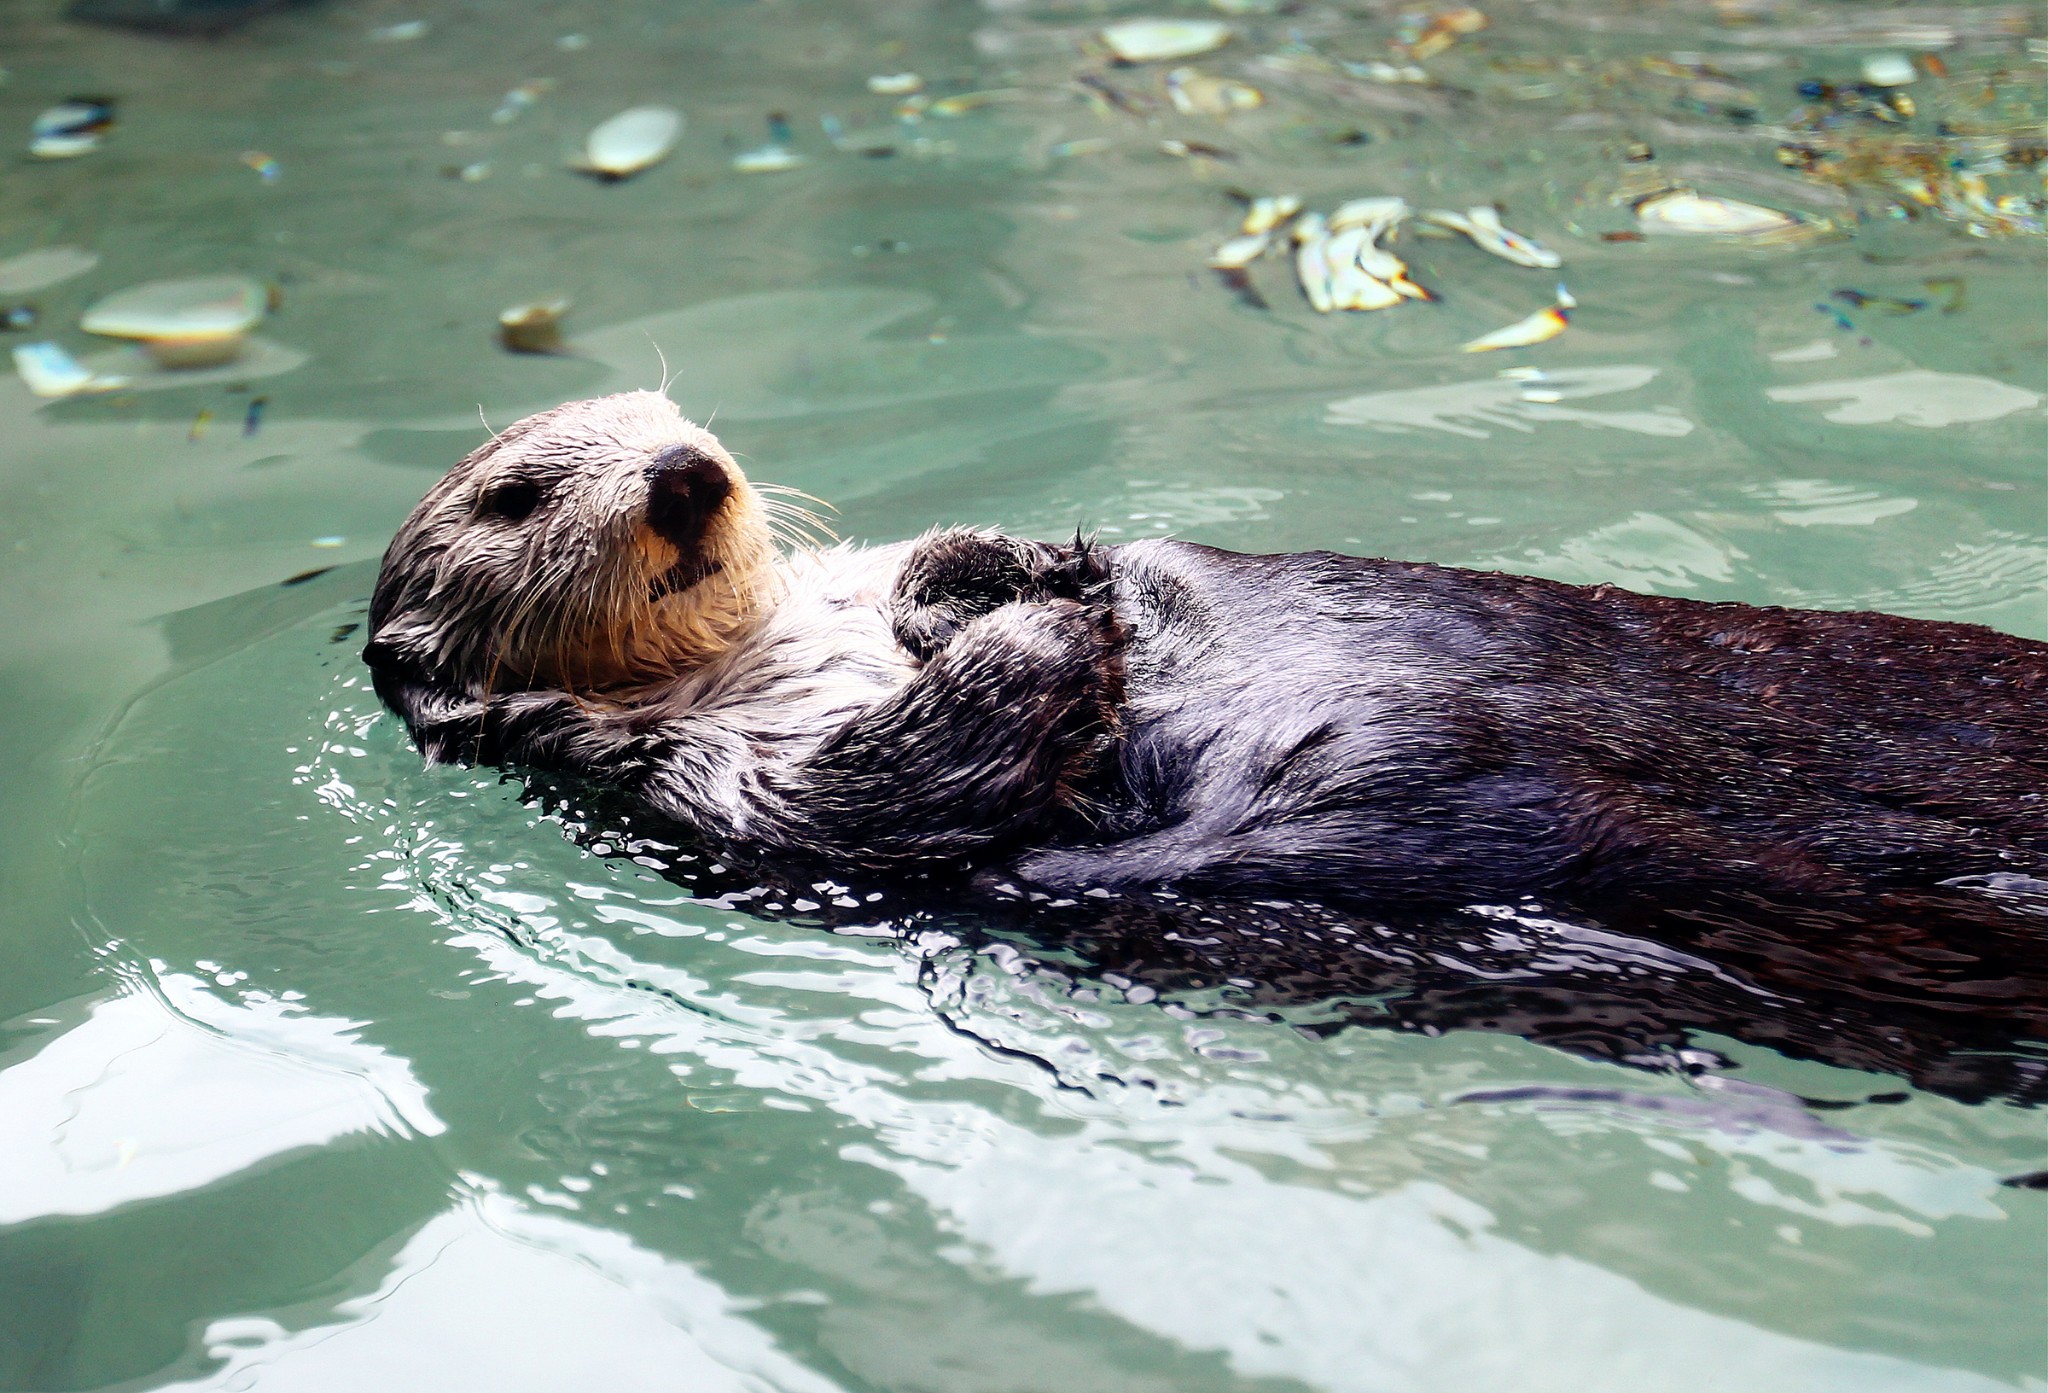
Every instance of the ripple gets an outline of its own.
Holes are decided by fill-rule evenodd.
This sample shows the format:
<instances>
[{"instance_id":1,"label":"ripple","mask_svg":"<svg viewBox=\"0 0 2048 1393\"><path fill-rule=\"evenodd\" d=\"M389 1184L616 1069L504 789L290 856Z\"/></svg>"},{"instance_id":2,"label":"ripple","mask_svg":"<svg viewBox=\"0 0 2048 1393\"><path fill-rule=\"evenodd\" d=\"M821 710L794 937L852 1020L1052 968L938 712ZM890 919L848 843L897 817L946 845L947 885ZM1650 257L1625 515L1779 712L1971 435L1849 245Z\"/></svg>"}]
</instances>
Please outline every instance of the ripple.
<instances>
[{"instance_id":1,"label":"ripple","mask_svg":"<svg viewBox=\"0 0 2048 1393\"><path fill-rule=\"evenodd\" d=\"M1566 422L1666 438L1684 437L1695 429L1694 422L1667 406L1643 411L1595 411L1561 405L1564 400L1608 395L1642 388L1660 375L1658 369L1645 366L1618 365L1550 371L1510 370L1495 377L1347 397L1328 404L1325 420L1330 425L1368 426L1391 431L1433 429L1478 440L1492 435L1474 422L1530 433L1538 425Z\"/></svg>"}]
</instances>

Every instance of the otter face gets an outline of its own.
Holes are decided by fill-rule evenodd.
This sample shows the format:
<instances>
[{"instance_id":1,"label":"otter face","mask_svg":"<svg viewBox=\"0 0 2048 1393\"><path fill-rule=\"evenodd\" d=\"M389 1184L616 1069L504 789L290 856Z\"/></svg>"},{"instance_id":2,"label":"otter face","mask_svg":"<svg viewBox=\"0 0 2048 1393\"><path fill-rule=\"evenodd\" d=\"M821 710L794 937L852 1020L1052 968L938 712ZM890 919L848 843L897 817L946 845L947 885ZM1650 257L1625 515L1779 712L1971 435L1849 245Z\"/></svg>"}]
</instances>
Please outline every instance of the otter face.
<instances>
[{"instance_id":1,"label":"otter face","mask_svg":"<svg viewBox=\"0 0 2048 1393\"><path fill-rule=\"evenodd\" d=\"M719 651L754 615L773 576L774 534L760 497L713 435L682 418L674 404L657 393L635 392L576 402L520 420L462 460L429 492L400 529L385 555L370 613L371 638L364 654L385 700L407 717L417 734L496 692L538 687L582 693L630 688L674 673Z\"/></svg>"}]
</instances>

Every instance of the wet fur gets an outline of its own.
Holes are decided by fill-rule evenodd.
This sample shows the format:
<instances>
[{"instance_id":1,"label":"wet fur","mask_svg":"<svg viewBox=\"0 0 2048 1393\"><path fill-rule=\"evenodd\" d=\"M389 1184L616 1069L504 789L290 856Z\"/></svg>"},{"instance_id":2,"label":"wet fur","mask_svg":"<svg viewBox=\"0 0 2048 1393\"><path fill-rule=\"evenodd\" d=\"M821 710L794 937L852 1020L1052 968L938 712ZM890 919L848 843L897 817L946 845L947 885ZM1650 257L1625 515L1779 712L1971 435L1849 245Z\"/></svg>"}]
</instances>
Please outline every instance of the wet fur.
<instances>
[{"instance_id":1,"label":"wet fur","mask_svg":"<svg viewBox=\"0 0 2048 1393\"><path fill-rule=\"evenodd\" d=\"M399 532L380 576L367 655L382 693L431 757L525 764L596 779L733 852L848 868L992 867L1060 892L1167 886L1233 896L1297 896L1351 904L1620 896L1708 903L1720 894L1845 904L1912 890L1937 907L1972 893L1939 887L1952 877L2042 874L2048 852L2048 647L1973 626L1695 602L1329 553L1250 557L1174 542L1056 546L961 530L894 547L777 554L759 500L715 441L650 394L629 394L530 417L459 465ZM731 473L735 488L682 547L649 529L651 479L678 447ZM478 508L497 478L523 472L547 479L562 510L514 539ZM691 546L720 559L719 573L678 593L648 597Z\"/></svg>"},{"instance_id":2,"label":"wet fur","mask_svg":"<svg viewBox=\"0 0 2048 1393\"><path fill-rule=\"evenodd\" d=\"M1669 599L1522 577L1335 555L1244 556L1176 542L1139 542L1113 552L1114 608L1128 627L1126 733L1101 803L1109 810L1099 845L1037 852L1022 863L1028 878L1064 886L1173 884L1207 892L1298 894L1343 902L1495 901L1529 894L1695 896L1725 892L1825 899L2048 867L2048 646L1970 625Z\"/></svg>"}]
</instances>

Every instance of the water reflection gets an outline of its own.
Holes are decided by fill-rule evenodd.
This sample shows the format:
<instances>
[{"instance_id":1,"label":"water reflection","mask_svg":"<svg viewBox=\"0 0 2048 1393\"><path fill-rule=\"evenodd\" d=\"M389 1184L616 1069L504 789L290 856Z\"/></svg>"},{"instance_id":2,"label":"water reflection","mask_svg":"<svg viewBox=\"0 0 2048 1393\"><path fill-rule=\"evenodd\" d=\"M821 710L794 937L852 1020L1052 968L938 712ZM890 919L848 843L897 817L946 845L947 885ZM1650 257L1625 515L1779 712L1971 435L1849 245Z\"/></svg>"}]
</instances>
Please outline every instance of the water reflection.
<instances>
[{"instance_id":1,"label":"water reflection","mask_svg":"<svg viewBox=\"0 0 2048 1393\"><path fill-rule=\"evenodd\" d=\"M1329 403L1325 420L1332 425L1373 426L1383 430L1434 429L1481 441L1492 435L1482 424L1528 433L1541 423L1565 422L1669 438L1687 436L1696 424L1667 405L1649 410L1596 410L1558 405L1566 400L1634 391L1647 385L1658 376L1658 369L1633 364L1548 371L1532 369L1509 370L1488 378L1355 396Z\"/></svg>"},{"instance_id":2,"label":"water reflection","mask_svg":"<svg viewBox=\"0 0 2048 1393\"><path fill-rule=\"evenodd\" d=\"M1560 912L1529 902L1373 921L1306 903L1183 900L1176 896L1052 901L985 881L972 890L952 884L886 895L887 917L907 936L934 931L962 945L957 969L932 963L934 1001L970 1002L972 973L994 963L1062 982L1065 996L1105 983L1131 1001L1200 1002L1203 1011L1266 1016L1321 1033L1361 1024L1432 1035L1460 1029L1507 1033L1592 1058L1686 1075L1714 1065L1714 1055L1690 1043L1714 1035L1865 1073L1895 1076L1959 1100L2048 1101L2048 977L2038 950L2048 887L2020 876L1997 883L1808 906L1747 901L1685 907L1617 903L1598 914ZM579 812L559 785L545 793L580 841L609 852L621 846L714 905L821 926L874 922L879 892L825 881L778 884L720 866L632 828L632 814L610 806Z\"/></svg>"},{"instance_id":3,"label":"water reflection","mask_svg":"<svg viewBox=\"0 0 2048 1393\"><path fill-rule=\"evenodd\" d=\"M0 1111L10 1123L0 1134L0 1226L47 1216L94 1214L139 1201L205 1187L265 1161L358 1133L401 1139L436 1135L445 1129L408 1063L359 1038L360 1023L323 1018L262 991L241 993L233 1005L215 993L247 978L212 963L219 987L179 971L138 972L134 989L94 1004L80 1022L0 1073Z\"/></svg>"},{"instance_id":4,"label":"water reflection","mask_svg":"<svg viewBox=\"0 0 2048 1393\"><path fill-rule=\"evenodd\" d=\"M1609 1183L1649 1187L1671 1205L1700 1190L1752 1205L1787 1248L1828 1229L1930 1237L1934 1221L2004 1221L1997 1174L1928 1146L1869 1134L1870 1112L1816 1114L1800 1097L1767 1087L1667 1085L1706 1057L1672 1039L1660 1060L1667 1088L1457 1087L1457 1068L1375 1052L1370 1071L1346 1066L1352 1018L1314 944L1338 951L1339 923L1263 912L1232 926L1190 907L1136 922L1035 913L1036 941L928 913L830 881L776 888L700 869L675 872L695 893L668 901L583 880L556 897L485 890L455 916L467 944L555 1014L666 1063L693 1111L770 1116L774 1097L850 1120L840 1155L899 1179L954 1241L939 1252L980 1284L1017 1277L1048 1298L1074 1294L1181 1349L1221 1353L1235 1374L1333 1390L1454 1389L1511 1380L1535 1388L1992 1388L1993 1381L1791 1337L1666 1301L1610 1253L1604 1265L1529 1242L1526 1205L1505 1195L1545 1166L1519 1157L1531 1122L1570 1149L1634 1140L1639 1159L1617 1164ZM870 1204L880 1222L845 1213L842 1199L785 1197L754 1211L748 1235L774 1255L826 1268L871 1294L877 1281L922 1285L921 1262L887 1239L894 1202ZM1552 1010L1580 1014L1568 967L1625 978L1599 1005L1645 994L1634 1018L1655 1017L1659 980L1695 976L1743 986L1700 957L1551 921ZM848 936L774 940L734 919L726 931L689 922L704 904L797 918ZM758 963L714 982L679 945L721 942ZM667 855L649 838L581 828L642 867ZM1463 942L1414 940L1405 961L1486 954L1470 924ZM1636 1039L1627 1019L1607 1018L1565 1047ZM1153 951L1201 923L1193 970ZM627 938L591 933L576 906L605 903ZM1433 1021L1426 1007L1408 1018L1421 1036L1477 1023L1456 1011ZM1487 990L1482 961L1448 964L1466 988ZM1504 1343L1497 1323L1518 1306L1531 1317ZM888 969L892 941L916 969L912 980ZM1058 1387L1059 1382L1012 1374L1000 1387ZM461 848L444 847L434 863L456 875ZM1216 954L1236 929L1249 951ZM622 1194L623 1177L601 1183L597 1196ZM594 1197L554 1195L587 1213Z\"/></svg>"},{"instance_id":5,"label":"water reflection","mask_svg":"<svg viewBox=\"0 0 2048 1393\"><path fill-rule=\"evenodd\" d=\"M356 1393L378 1387L488 1388L497 1393L591 1387L646 1393L753 1393L766 1387L789 1393L831 1393L838 1385L801 1367L736 1310L731 1298L693 1271L606 1231L518 1204L486 1186L466 1201L428 1221L375 1271L365 1272L367 1290L327 1308L319 1303L279 1314L215 1317L199 1339L216 1369L202 1378L159 1385L166 1390L241 1390L255 1385L284 1393Z\"/></svg>"},{"instance_id":6,"label":"water reflection","mask_svg":"<svg viewBox=\"0 0 2048 1393\"><path fill-rule=\"evenodd\" d=\"M2041 394L1984 376L1914 370L1862 378L1830 380L1768 389L1771 401L1790 403L1824 402L1824 418L1843 425L1881 425L1894 423L1932 430L1962 423L1989 421L2038 407L2043 399Z\"/></svg>"}]
</instances>

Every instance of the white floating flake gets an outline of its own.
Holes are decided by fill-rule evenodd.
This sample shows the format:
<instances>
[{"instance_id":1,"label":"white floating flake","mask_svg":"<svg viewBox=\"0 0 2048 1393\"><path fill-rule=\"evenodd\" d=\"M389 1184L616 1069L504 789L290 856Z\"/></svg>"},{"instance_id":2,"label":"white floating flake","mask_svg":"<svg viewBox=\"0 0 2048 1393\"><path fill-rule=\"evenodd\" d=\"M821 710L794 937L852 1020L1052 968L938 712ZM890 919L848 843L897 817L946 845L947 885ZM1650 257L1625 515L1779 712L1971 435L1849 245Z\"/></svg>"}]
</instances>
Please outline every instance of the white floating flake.
<instances>
[{"instance_id":1,"label":"white floating flake","mask_svg":"<svg viewBox=\"0 0 2048 1393\"><path fill-rule=\"evenodd\" d=\"M1408 277L1406 263L1378 243L1393 232L1409 211L1406 201L1394 196L1354 199L1340 206L1327 218L1311 212L1295 224L1297 275L1313 308L1325 313L1346 309L1365 311L1389 308L1406 299L1432 300L1431 293Z\"/></svg>"},{"instance_id":2,"label":"white floating flake","mask_svg":"<svg viewBox=\"0 0 2048 1393\"><path fill-rule=\"evenodd\" d=\"M1463 233L1483 250L1520 265L1536 268L1555 269L1562 265L1562 258L1534 241L1503 226L1498 210L1482 204L1471 208L1462 213L1446 210L1433 210L1422 215L1425 221Z\"/></svg>"},{"instance_id":3,"label":"white floating flake","mask_svg":"<svg viewBox=\"0 0 2048 1393\"><path fill-rule=\"evenodd\" d=\"M1181 67L1168 72L1166 82L1169 98L1177 111L1184 115L1225 116L1259 107L1265 102L1264 94L1257 88L1236 80L1204 74L1191 67Z\"/></svg>"},{"instance_id":4,"label":"white floating flake","mask_svg":"<svg viewBox=\"0 0 2048 1393\"><path fill-rule=\"evenodd\" d=\"M1577 302L1563 285L1558 285L1555 304L1505 327L1472 340L1463 345L1464 352L1482 352L1533 345L1557 337L1568 327L1570 311L1577 307Z\"/></svg>"},{"instance_id":5,"label":"white floating flake","mask_svg":"<svg viewBox=\"0 0 2048 1393\"><path fill-rule=\"evenodd\" d=\"M1257 233L1240 235L1225 242L1209 257L1208 265L1216 269L1242 269L1263 255L1271 245L1272 235L1269 230Z\"/></svg>"},{"instance_id":6,"label":"white floating flake","mask_svg":"<svg viewBox=\"0 0 2048 1393\"><path fill-rule=\"evenodd\" d=\"M1221 47L1233 35L1229 25L1219 21L1204 20L1132 19L1107 26L1101 32L1102 40L1117 58L1130 63L1164 61L1195 56Z\"/></svg>"},{"instance_id":7,"label":"white floating flake","mask_svg":"<svg viewBox=\"0 0 2048 1393\"><path fill-rule=\"evenodd\" d=\"M239 357L249 332L263 319L268 310L269 293L265 287L240 275L218 275L151 282L114 293L87 309L80 326L88 332L109 337L139 340L160 366L173 368L217 366Z\"/></svg>"},{"instance_id":8,"label":"white floating flake","mask_svg":"<svg viewBox=\"0 0 2048 1393\"><path fill-rule=\"evenodd\" d=\"M15 346L12 354L17 372L31 393L39 397L52 399L116 389L126 384L126 378L97 374L86 368L59 345L44 341Z\"/></svg>"},{"instance_id":9,"label":"white floating flake","mask_svg":"<svg viewBox=\"0 0 2048 1393\"><path fill-rule=\"evenodd\" d=\"M763 173L780 172L796 168L805 163L802 156L779 144L771 144L734 156L731 166L737 171L745 173Z\"/></svg>"},{"instance_id":10,"label":"white floating flake","mask_svg":"<svg viewBox=\"0 0 2048 1393\"><path fill-rule=\"evenodd\" d=\"M113 126L113 104L110 100L91 98L74 98L42 111L32 123L29 153L37 159L58 159L78 157L98 149L105 134Z\"/></svg>"},{"instance_id":11,"label":"white floating flake","mask_svg":"<svg viewBox=\"0 0 2048 1393\"><path fill-rule=\"evenodd\" d=\"M1241 227L1241 232L1246 235L1254 235L1273 230L1297 214L1302 206L1302 199L1291 195L1257 197L1248 205Z\"/></svg>"},{"instance_id":12,"label":"white floating flake","mask_svg":"<svg viewBox=\"0 0 2048 1393\"><path fill-rule=\"evenodd\" d=\"M1799 226L1799 219L1771 209L1734 200L1703 195L1689 190L1674 190L1653 196L1638 203L1635 209L1640 224L1646 233L1703 235L1754 236L1787 231Z\"/></svg>"},{"instance_id":13,"label":"white floating flake","mask_svg":"<svg viewBox=\"0 0 2048 1393\"><path fill-rule=\"evenodd\" d=\"M1872 86L1889 87L1908 85L1916 81L1919 76L1910 58L1896 53L1873 55L1865 58L1861 65L1863 80Z\"/></svg>"},{"instance_id":14,"label":"white floating flake","mask_svg":"<svg viewBox=\"0 0 2048 1393\"><path fill-rule=\"evenodd\" d=\"M1313 309L1321 313L1329 313L1335 309L1328 261L1325 253L1329 238L1327 220L1320 212L1309 212L1296 221L1293 229L1298 280Z\"/></svg>"},{"instance_id":15,"label":"white floating flake","mask_svg":"<svg viewBox=\"0 0 2048 1393\"><path fill-rule=\"evenodd\" d=\"M684 115L670 107L645 106L627 110L597 126L587 138L583 169L608 180L623 179L663 161L671 152L684 126Z\"/></svg>"}]
</instances>

